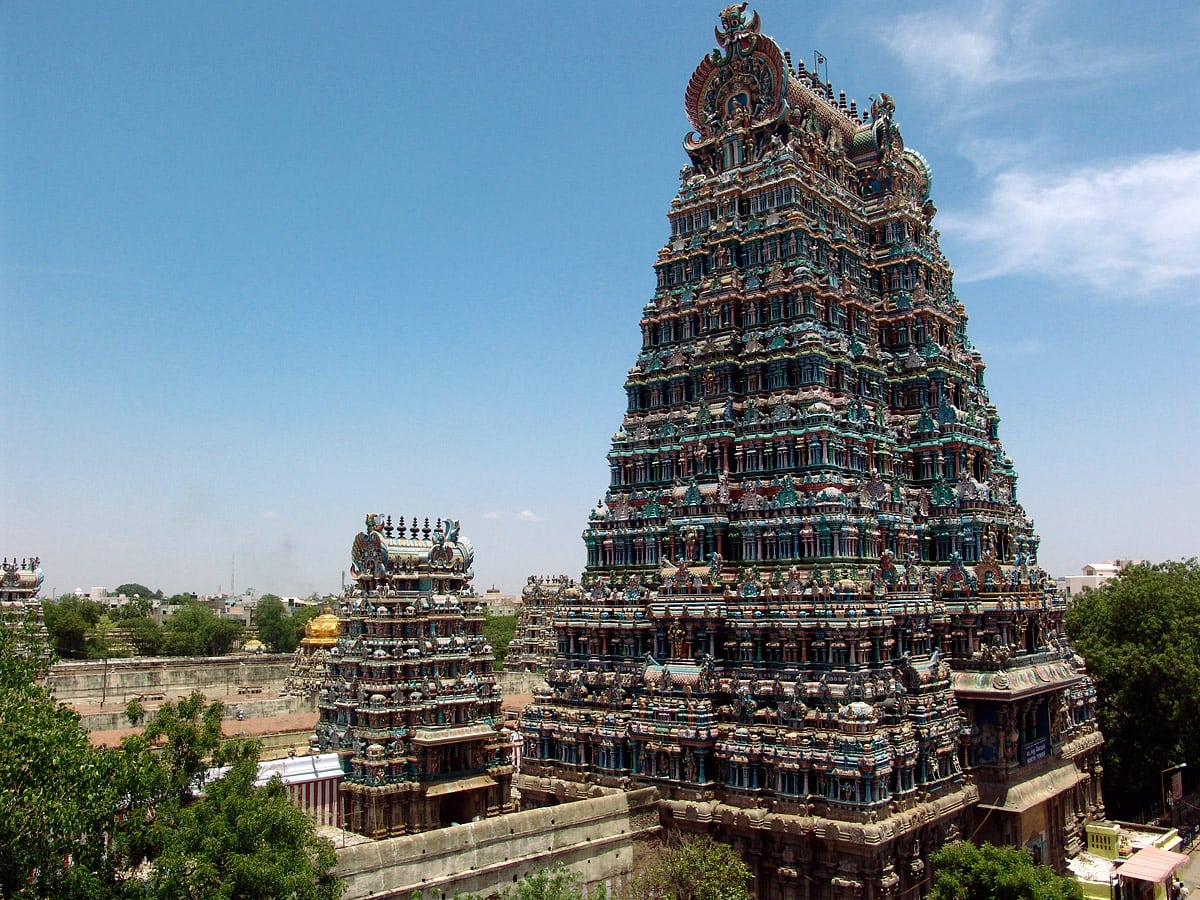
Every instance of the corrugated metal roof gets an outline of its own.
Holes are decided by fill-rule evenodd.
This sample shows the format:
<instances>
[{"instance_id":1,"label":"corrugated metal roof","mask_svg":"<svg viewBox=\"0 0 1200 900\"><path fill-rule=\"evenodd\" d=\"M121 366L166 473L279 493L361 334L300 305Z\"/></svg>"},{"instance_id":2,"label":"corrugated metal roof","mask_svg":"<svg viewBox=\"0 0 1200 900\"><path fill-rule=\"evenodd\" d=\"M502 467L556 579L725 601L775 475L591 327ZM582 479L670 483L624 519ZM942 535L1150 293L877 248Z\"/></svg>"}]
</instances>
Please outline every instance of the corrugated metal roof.
<instances>
[{"instance_id":1,"label":"corrugated metal roof","mask_svg":"<svg viewBox=\"0 0 1200 900\"><path fill-rule=\"evenodd\" d=\"M293 784L325 779L342 777L343 773L337 753L328 753L312 756L300 756L268 761L259 763L256 785L263 786L275 775L279 775L284 784Z\"/></svg>"},{"instance_id":2,"label":"corrugated metal roof","mask_svg":"<svg viewBox=\"0 0 1200 900\"><path fill-rule=\"evenodd\" d=\"M1133 855L1117 870L1122 879L1130 879L1158 883L1165 881L1178 867L1188 861L1187 855L1164 850L1154 847L1145 847Z\"/></svg>"}]
</instances>

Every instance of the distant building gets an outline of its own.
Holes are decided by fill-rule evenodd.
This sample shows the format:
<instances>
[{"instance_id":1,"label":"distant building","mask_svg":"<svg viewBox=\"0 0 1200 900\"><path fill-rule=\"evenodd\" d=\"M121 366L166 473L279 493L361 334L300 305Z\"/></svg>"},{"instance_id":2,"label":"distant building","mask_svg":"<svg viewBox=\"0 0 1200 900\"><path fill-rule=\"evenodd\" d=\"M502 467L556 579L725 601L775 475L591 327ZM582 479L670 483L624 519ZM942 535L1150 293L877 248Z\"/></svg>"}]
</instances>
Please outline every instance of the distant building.
<instances>
[{"instance_id":1,"label":"distant building","mask_svg":"<svg viewBox=\"0 0 1200 900\"><path fill-rule=\"evenodd\" d=\"M490 615L516 615L521 610L521 597L503 594L497 587L493 586L483 593L481 597L485 610Z\"/></svg>"},{"instance_id":2,"label":"distant building","mask_svg":"<svg viewBox=\"0 0 1200 900\"><path fill-rule=\"evenodd\" d=\"M1081 883L1085 897L1095 900L1167 900L1176 896L1171 888L1177 870L1188 862L1188 856L1180 851L1182 842L1177 829L1106 821L1087 824L1086 830L1087 847L1068 862L1069 873Z\"/></svg>"},{"instance_id":3,"label":"distant building","mask_svg":"<svg viewBox=\"0 0 1200 900\"><path fill-rule=\"evenodd\" d=\"M483 633L484 611L470 584L474 551L453 520L393 525L390 517L370 515L352 544L352 588L348 588L337 613L340 632L328 653L328 675L319 693L320 718L313 742L315 751L338 753L342 761L345 828L375 838L402 835L492 816L512 810L511 784L513 772L508 737L499 733L502 700L493 671L493 651Z\"/></svg>"},{"instance_id":4,"label":"distant building","mask_svg":"<svg viewBox=\"0 0 1200 900\"><path fill-rule=\"evenodd\" d=\"M1077 594L1085 588L1095 589L1116 577L1125 569L1130 566L1140 564L1142 560L1122 559L1117 559L1096 563L1090 563L1083 566L1081 575L1067 576L1061 580L1065 596L1069 599Z\"/></svg>"}]
</instances>

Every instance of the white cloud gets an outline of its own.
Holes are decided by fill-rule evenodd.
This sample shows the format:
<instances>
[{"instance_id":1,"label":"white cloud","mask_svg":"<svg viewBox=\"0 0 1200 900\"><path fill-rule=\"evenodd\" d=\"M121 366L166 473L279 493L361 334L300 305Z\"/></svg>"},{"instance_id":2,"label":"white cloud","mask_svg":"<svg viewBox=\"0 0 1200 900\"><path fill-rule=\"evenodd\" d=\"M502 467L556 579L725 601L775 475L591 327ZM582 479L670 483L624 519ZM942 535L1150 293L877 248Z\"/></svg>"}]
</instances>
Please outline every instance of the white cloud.
<instances>
[{"instance_id":1,"label":"white cloud","mask_svg":"<svg viewBox=\"0 0 1200 900\"><path fill-rule=\"evenodd\" d=\"M1013 356L1027 356L1041 354L1046 348L1045 344L1037 338L1026 338L1013 342L980 342L979 348L987 358L998 355Z\"/></svg>"},{"instance_id":2,"label":"white cloud","mask_svg":"<svg viewBox=\"0 0 1200 900\"><path fill-rule=\"evenodd\" d=\"M1200 278L1200 220L1194 213L1200 206L1200 151L1185 151L1143 157L1102 167L1081 168L1070 172L1040 172L1016 167L997 175L984 207L974 214L946 214L937 220L945 232L967 242L974 256L959 260L961 281L974 281L1014 274L1034 274L1084 286L1090 291L1111 297L1135 297L1141 299L1194 299L1196 279Z\"/></svg>"},{"instance_id":3,"label":"white cloud","mask_svg":"<svg viewBox=\"0 0 1200 900\"><path fill-rule=\"evenodd\" d=\"M1036 24L1040 13L1038 4L1008 4L988 2L976 5L960 5L905 15L884 24L878 37L907 67L922 74L924 83L951 89L967 89L1030 81L1091 77L1112 71L1119 61L1113 52L1086 48L1071 40L1042 41L1041 37L1050 30Z\"/></svg>"},{"instance_id":4,"label":"white cloud","mask_svg":"<svg viewBox=\"0 0 1200 900\"><path fill-rule=\"evenodd\" d=\"M262 513L262 518L267 519L272 519L276 517L276 511L269 510Z\"/></svg>"},{"instance_id":5,"label":"white cloud","mask_svg":"<svg viewBox=\"0 0 1200 900\"><path fill-rule=\"evenodd\" d=\"M957 143L956 150L959 155L968 160L978 177L992 177L1007 169L1016 167L1031 159L1047 158L1058 149L1062 139L1049 135L1027 138L1008 133L985 136L973 131Z\"/></svg>"},{"instance_id":6,"label":"white cloud","mask_svg":"<svg viewBox=\"0 0 1200 900\"><path fill-rule=\"evenodd\" d=\"M517 519L521 521L530 522L539 522L544 520L543 516L538 515L529 509L525 509L516 514Z\"/></svg>"},{"instance_id":7,"label":"white cloud","mask_svg":"<svg viewBox=\"0 0 1200 900\"><path fill-rule=\"evenodd\" d=\"M481 518L488 521L494 521L499 519L500 517L498 513L493 511L489 511L482 514Z\"/></svg>"},{"instance_id":8,"label":"white cloud","mask_svg":"<svg viewBox=\"0 0 1200 900\"><path fill-rule=\"evenodd\" d=\"M877 26L876 37L909 70L920 75L920 83L938 94L983 97L985 90L996 86L1111 77L1134 65L1137 57L1127 49L1090 46L1072 38L1048 37L1062 34L1062 27L1042 13L1053 8L1033 1L1022 4L993 1L970 4L955 4L884 20ZM961 115L979 110L958 109Z\"/></svg>"}]
</instances>

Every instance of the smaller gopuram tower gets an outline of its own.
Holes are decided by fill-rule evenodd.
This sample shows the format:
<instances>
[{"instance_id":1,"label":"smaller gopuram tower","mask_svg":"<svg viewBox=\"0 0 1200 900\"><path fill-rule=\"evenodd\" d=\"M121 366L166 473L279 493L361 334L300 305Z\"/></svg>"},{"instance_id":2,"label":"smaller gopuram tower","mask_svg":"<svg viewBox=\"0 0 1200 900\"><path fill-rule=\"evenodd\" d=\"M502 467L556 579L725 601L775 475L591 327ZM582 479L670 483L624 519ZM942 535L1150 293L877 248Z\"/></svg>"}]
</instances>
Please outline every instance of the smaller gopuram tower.
<instances>
[{"instance_id":1,"label":"smaller gopuram tower","mask_svg":"<svg viewBox=\"0 0 1200 900\"><path fill-rule=\"evenodd\" d=\"M511 671L544 673L553 661L558 647L553 621L555 608L560 603L577 602L581 595L579 583L567 576L530 576L522 592L522 603L515 634L507 649L504 669Z\"/></svg>"},{"instance_id":2,"label":"smaller gopuram tower","mask_svg":"<svg viewBox=\"0 0 1200 900\"><path fill-rule=\"evenodd\" d=\"M321 613L305 623L305 635L295 652L291 670L284 683L283 694L310 695L322 687L328 676L329 651L336 646L341 630L341 623L328 606Z\"/></svg>"},{"instance_id":3,"label":"smaller gopuram tower","mask_svg":"<svg viewBox=\"0 0 1200 900\"><path fill-rule=\"evenodd\" d=\"M483 634L484 610L471 588L473 547L460 533L458 521L439 519L433 527L414 518L406 529L402 516L395 527L390 516L367 515L365 530L355 537L352 549L352 586L347 588L338 614L342 631L329 651L328 674L319 695L320 716L313 745L318 750L339 752L346 776L342 786L346 828L378 839L472 821L511 810L512 751L497 730L501 720L501 699L493 673L493 651Z\"/></svg>"},{"instance_id":4,"label":"smaller gopuram tower","mask_svg":"<svg viewBox=\"0 0 1200 900\"><path fill-rule=\"evenodd\" d=\"M31 617L36 628L44 633L41 604L37 596L45 579L38 557L24 558L19 561L14 556L11 562L6 556L0 569L0 622L14 625L28 622Z\"/></svg>"}]
</instances>

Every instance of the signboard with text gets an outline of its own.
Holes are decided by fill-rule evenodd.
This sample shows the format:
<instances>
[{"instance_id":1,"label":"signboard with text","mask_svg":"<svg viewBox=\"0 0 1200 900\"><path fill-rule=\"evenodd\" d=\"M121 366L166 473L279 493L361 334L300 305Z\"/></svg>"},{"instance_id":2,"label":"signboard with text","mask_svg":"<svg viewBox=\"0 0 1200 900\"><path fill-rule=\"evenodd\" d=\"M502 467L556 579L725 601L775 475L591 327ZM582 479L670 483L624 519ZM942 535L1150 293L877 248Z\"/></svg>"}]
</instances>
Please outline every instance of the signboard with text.
<instances>
[{"instance_id":1,"label":"signboard with text","mask_svg":"<svg viewBox=\"0 0 1200 900\"><path fill-rule=\"evenodd\" d=\"M1049 737L1043 737L1022 745L1023 762L1026 766L1049 755L1050 744Z\"/></svg>"}]
</instances>

